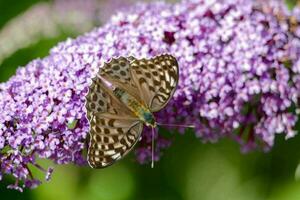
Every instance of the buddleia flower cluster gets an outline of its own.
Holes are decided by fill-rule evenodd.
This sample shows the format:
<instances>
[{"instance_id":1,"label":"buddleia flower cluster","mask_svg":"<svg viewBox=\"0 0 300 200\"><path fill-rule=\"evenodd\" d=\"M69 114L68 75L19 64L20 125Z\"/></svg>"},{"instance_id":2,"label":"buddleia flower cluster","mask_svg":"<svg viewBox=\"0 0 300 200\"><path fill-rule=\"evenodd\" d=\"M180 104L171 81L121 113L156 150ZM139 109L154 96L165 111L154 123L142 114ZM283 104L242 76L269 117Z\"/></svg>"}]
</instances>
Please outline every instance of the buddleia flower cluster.
<instances>
[{"instance_id":1,"label":"buddleia flower cluster","mask_svg":"<svg viewBox=\"0 0 300 200\"><path fill-rule=\"evenodd\" d=\"M8 187L20 190L24 187L33 187L40 183L31 175L30 166L39 167L37 159L49 159L58 164L74 163L79 164L86 164L86 159L81 152L86 148L85 142L89 131L89 126L85 113L84 104L88 86L102 64L112 58L121 56L150 57L165 53L173 54L179 61L179 84L173 98L165 109L156 114L157 121L164 123L195 125L195 133L201 140L214 142L223 137L230 137L240 143L243 151L248 151L255 148L268 150L273 146L275 134L284 134L287 139L296 135L294 128L297 121L297 113L300 85L300 42L298 32L299 19L295 18L294 31L291 31L290 14L289 10L278 15L271 2L268 9L254 1L232 0L189 0L174 4L161 3L139 4L127 10L114 15L107 24L75 39L69 39L53 48L48 57L34 60L24 67L20 67L10 80L0 85L0 152L1 174L11 175L17 181ZM141 140L137 145L136 156L139 163L145 163L151 159L151 133L145 130ZM165 138L159 132L156 136L155 160L159 160L162 150L170 146L170 140ZM184 133L183 128L173 132ZM47 178L53 169L49 168Z\"/></svg>"}]
</instances>

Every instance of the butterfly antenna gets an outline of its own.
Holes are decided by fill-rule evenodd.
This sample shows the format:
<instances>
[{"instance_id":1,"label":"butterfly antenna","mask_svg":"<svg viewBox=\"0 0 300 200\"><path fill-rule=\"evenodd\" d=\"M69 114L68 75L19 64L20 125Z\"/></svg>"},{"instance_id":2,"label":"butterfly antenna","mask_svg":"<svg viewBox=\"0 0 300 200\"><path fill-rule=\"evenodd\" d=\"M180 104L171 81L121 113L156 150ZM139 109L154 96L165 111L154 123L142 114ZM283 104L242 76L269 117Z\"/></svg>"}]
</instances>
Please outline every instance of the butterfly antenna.
<instances>
[{"instance_id":1,"label":"butterfly antenna","mask_svg":"<svg viewBox=\"0 0 300 200\"><path fill-rule=\"evenodd\" d=\"M195 126L193 125L183 125L173 124L169 124L157 123L158 125L163 126L169 126L178 127L191 128L195 128Z\"/></svg>"},{"instance_id":2,"label":"butterfly antenna","mask_svg":"<svg viewBox=\"0 0 300 200\"><path fill-rule=\"evenodd\" d=\"M154 168L154 142L155 130L152 126L152 157L151 168Z\"/></svg>"}]
</instances>

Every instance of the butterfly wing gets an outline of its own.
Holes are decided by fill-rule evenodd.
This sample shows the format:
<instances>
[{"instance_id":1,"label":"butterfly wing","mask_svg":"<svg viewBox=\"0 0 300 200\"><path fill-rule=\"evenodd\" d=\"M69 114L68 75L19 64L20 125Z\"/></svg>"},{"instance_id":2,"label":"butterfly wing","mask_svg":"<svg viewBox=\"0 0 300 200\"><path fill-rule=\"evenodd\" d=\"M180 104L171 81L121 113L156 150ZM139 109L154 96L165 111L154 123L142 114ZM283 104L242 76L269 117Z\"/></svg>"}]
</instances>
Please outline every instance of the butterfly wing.
<instances>
[{"instance_id":1,"label":"butterfly wing","mask_svg":"<svg viewBox=\"0 0 300 200\"><path fill-rule=\"evenodd\" d=\"M91 167L96 168L101 168L106 167L112 164L126 155L131 150L138 140L143 129L143 123L134 119L129 119L125 117L118 116L120 115L103 113L94 115L90 122L91 126L90 135L90 144L88 152L88 161Z\"/></svg>"},{"instance_id":2,"label":"butterfly wing","mask_svg":"<svg viewBox=\"0 0 300 200\"><path fill-rule=\"evenodd\" d=\"M141 59L139 60L135 59L131 62L130 67L131 78L134 83L137 87L139 91L141 98L149 108L151 112L156 112L160 110L165 107L168 102L173 95L176 89L178 81L178 65L177 61L173 56L169 55L163 55L150 59Z\"/></svg>"},{"instance_id":3,"label":"butterfly wing","mask_svg":"<svg viewBox=\"0 0 300 200\"><path fill-rule=\"evenodd\" d=\"M90 140L88 152L88 161L91 167L96 168L102 168L110 165L127 154L138 140L143 128L142 122L128 109L120 103L101 79L96 77L93 80L86 98L86 105L87 115L90 125Z\"/></svg>"},{"instance_id":4,"label":"butterfly wing","mask_svg":"<svg viewBox=\"0 0 300 200\"><path fill-rule=\"evenodd\" d=\"M112 93L112 92L105 84L100 78L96 77L92 79L92 83L89 88L88 94L86 96L86 103L87 117L90 121L91 119L91 115L94 113L106 113L106 112L114 114L119 113L125 115L132 115L132 112L127 108L122 105L119 101Z\"/></svg>"},{"instance_id":5,"label":"butterfly wing","mask_svg":"<svg viewBox=\"0 0 300 200\"><path fill-rule=\"evenodd\" d=\"M132 80L130 72L130 63L134 61L136 59L133 57L126 57L128 58L122 57L120 57L116 59L113 59L109 62L104 64L104 66L99 71L98 75L102 77L114 85L124 90L133 96L137 100L142 103L143 103L138 88L134 82Z\"/></svg>"}]
</instances>

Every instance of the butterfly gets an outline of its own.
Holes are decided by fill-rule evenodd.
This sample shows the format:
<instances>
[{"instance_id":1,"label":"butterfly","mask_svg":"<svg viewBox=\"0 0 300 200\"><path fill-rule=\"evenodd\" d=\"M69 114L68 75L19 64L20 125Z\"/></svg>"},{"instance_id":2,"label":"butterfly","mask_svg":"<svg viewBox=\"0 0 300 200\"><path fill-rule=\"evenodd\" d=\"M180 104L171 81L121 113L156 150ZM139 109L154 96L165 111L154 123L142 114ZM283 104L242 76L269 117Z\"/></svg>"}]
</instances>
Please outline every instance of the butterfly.
<instances>
[{"instance_id":1,"label":"butterfly","mask_svg":"<svg viewBox=\"0 0 300 200\"><path fill-rule=\"evenodd\" d=\"M89 165L93 168L103 168L111 165L123 157L130 152L141 137L144 125L152 128L152 139L154 128L158 125L153 114L154 113L164 108L172 97L176 89L178 82L178 63L175 57L165 54L149 59L137 59L133 57L121 57L112 59L101 67L93 79L86 96L86 102L85 106L90 128L89 132L90 136L87 158Z\"/></svg>"}]
</instances>

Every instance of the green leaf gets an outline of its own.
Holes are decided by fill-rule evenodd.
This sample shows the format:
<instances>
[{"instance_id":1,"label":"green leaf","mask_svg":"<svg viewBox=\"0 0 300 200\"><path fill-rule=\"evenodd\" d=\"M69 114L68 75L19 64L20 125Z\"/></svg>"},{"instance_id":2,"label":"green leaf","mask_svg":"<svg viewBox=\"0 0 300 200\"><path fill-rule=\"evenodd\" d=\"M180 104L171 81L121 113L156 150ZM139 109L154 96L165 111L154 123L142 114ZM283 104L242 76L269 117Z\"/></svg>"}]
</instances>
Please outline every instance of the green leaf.
<instances>
[{"instance_id":1,"label":"green leaf","mask_svg":"<svg viewBox=\"0 0 300 200\"><path fill-rule=\"evenodd\" d=\"M72 130L75 129L76 126L78 121L76 118L75 120L74 120L66 125L69 127L67 128Z\"/></svg>"},{"instance_id":2,"label":"green leaf","mask_svg":"<svg viewBox=\"0 0 300 200\"><path fill-rule=\"evenodd\" d=\"M291 10L297 5L297 0L285 0L286 3L290 11Z\"/></svg>"}]
</instances>

